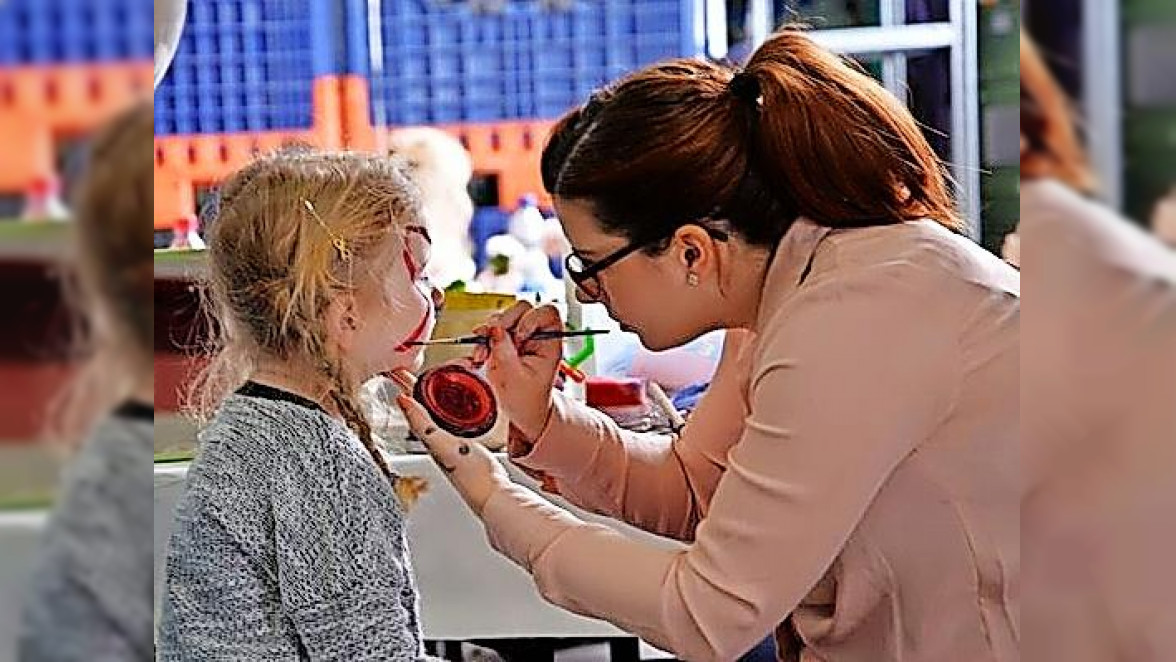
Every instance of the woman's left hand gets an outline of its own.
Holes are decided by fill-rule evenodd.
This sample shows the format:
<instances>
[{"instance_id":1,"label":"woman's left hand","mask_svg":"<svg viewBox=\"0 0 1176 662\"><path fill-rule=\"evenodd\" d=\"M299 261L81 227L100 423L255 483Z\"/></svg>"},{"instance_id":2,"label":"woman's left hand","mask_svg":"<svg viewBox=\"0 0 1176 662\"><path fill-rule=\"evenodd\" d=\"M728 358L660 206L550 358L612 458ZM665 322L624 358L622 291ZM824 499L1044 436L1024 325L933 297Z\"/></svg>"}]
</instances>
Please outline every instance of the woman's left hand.
<instances>
[{"instance_id":1,"label":"woman's left hand","mask_svg":"<svg viewBox=\"0 0 1176 662\"><path fill-rule=\"evenodd\" d=\"M491 495L498 489L511 482L506 470L480 442L456 437L441 429L422 405L410 396L416 381L414 376L406 370L397 370L391 376L403 391L395 399L414 434L424 443L430 454L471 509L480 517Z\"/></svg>"}]
</instances>

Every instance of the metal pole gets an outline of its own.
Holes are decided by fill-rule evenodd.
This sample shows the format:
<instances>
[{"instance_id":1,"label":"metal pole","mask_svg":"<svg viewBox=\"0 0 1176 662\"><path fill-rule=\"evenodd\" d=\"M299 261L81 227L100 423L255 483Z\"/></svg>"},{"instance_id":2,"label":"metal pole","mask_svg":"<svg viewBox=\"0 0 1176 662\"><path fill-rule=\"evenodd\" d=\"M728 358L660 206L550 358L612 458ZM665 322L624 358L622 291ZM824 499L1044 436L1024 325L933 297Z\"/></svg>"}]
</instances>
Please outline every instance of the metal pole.
<instances>
[{"instance_id":1,"label":"metal pole","mask_svg":"<svg viewBox=\"0 0 1176 662\"><path fill-rule=\"evenodd\" d=\"M888 28L871 27L857 28L844 28L815 30L809 33L812 39L829 50L846 55L883 54L899 51L913 51L952 48L958 43L959 31L951 22L913 24Z\"/></svg>"},{"instance_id":2,"label":"metal pole","mask_svg":"<svg viewBox=\"0 0 1176 662\"><path fill-rule=\"evenodd\" d=\"M1123 191L1122 115L1123 99L1121 84L1122 60L1120 39L1121 21L1119 3L1106 0L1083 0L1082 10L1083 50L1083 104L1087 126L1087 138L1090 156L1099 180L1100 194L1106 203L1116 209L1122 209Z\"/></svg>"},{"instance_id":3,"label":"metal pole","mask_svg":"<svg viewBox=\"0 0 1176 662\"><path fill-rule=\"evenodd\" d=\"M957 182L960 210L966 221L968 235L976 241L981 240L982 225L981 214L981 171L978 42L978 12L976 0L951 0L951 24L956 32L955 44L951 51L952 125L951 129L953 174Z\"/></svg>"},{"instance_id":4,"label":"metal pole","mask_svg":"<svg viewBox=\"0 0 1176 662\"><path fill-rule=\"evenodd\" d=\"M375 125L375 152L382 154L388 153L388 133L389 119L384 86L386 82L384 75L384 52L382 18L382 0L366 0L370 74L369 93L372 109L372 118Z\"/></svg>"},{"instance_id":5,"label":"metal pole","mask_svg":"<svg viewBox=\"0 0 1176 662\"><path fill-rule=\"evenodd\" d=\"M908 100L907 69L907 55L903 52L895 52L883 55L882 68L882 78L884 86L905 104ZM906 24L906 0L880 0L880 25L884 28L900 26Z\"/></svg>"}]
</instances>

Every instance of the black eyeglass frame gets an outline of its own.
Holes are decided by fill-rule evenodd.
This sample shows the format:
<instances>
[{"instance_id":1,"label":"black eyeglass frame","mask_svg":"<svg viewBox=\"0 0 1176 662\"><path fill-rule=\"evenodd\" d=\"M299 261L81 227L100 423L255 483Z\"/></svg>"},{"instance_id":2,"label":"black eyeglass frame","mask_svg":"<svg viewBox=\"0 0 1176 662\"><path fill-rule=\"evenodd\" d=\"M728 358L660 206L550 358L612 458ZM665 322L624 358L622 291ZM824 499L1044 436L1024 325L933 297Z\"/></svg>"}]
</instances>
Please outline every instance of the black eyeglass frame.
<instances>
[{"instance_id":1,"label":"black eyeglass frame","mask_svg":"<svg viewBox=\"0 0 1176 662\"><path fill-rule=\"evenodd\" d=\"M652 246L666 239L662 238L656 240L632 242L597 261L585 264L585 260L573 251L566 256L564 261L565 271L579 290L594 300L600 300L603 289L598 278L600 273L636 251ZM703 225L696 224L716 241L725 242L729 240L731 236L727 232ZM586 285L590 281L595 281L595 287L590 290ZM575 262L581 263L578 267Z\"/></svg>"}]
</instances>

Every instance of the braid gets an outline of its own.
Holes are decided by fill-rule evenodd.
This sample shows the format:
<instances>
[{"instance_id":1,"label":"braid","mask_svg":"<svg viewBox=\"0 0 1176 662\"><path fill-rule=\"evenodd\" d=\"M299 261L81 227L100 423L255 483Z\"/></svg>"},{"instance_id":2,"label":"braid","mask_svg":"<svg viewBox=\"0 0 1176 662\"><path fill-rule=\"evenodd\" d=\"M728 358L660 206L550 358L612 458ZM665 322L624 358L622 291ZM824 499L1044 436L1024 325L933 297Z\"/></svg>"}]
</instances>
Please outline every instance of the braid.
<instances>
[{"instance_id":1,"label":"braid","mask_svg":"<svg viewBox=\"0 0 1176 662\"><path fill-rule=\"evenodd\" d=\"M379 469L389 481L395 484L395 477L383 453L377 447L370 423L355 403L351 390L338 365L322 356L323 371L331 381L330 398L348 425L357 435Z\"/></svg>"},{"instance_id":2,"label":"braid","mask_svg":"<svg viewBox=\"0 0 1176 662\"><path fill-rule=\"evenodd\" d=\"M337 366L329 361L324 361L324 367L333 384L330 396L337 409L351 428L355 431L379 469L389 481L400 502L406 510L411 508L428 487L428 480L419 476L401 476L393 472L384 455L377 446L371 426L366 417L355 403L352 391Z\"/></svg>"}]
</instances>

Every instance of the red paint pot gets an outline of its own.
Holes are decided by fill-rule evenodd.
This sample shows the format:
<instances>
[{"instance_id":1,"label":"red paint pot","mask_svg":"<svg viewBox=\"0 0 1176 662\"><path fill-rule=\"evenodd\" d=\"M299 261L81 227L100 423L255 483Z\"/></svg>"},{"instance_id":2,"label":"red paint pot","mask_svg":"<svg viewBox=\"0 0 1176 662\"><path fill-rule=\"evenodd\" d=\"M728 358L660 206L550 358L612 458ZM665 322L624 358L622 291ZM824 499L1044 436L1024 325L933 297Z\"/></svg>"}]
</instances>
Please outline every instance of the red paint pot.
<instances>
[{"instance_id":1,"label":"red paint pot","mask_svg":"<svg viewBox=\"0 0 1176 662\"><path fill-rule=\"evenodd\" d=\"M430 369L418 377L412 396L429 411L433 419L441 428L454 435L466 438L479 437L489 432L497 422L497 403L491 387L483 378L461 366L447 365Z\"/></svg>"}]
</instances>

